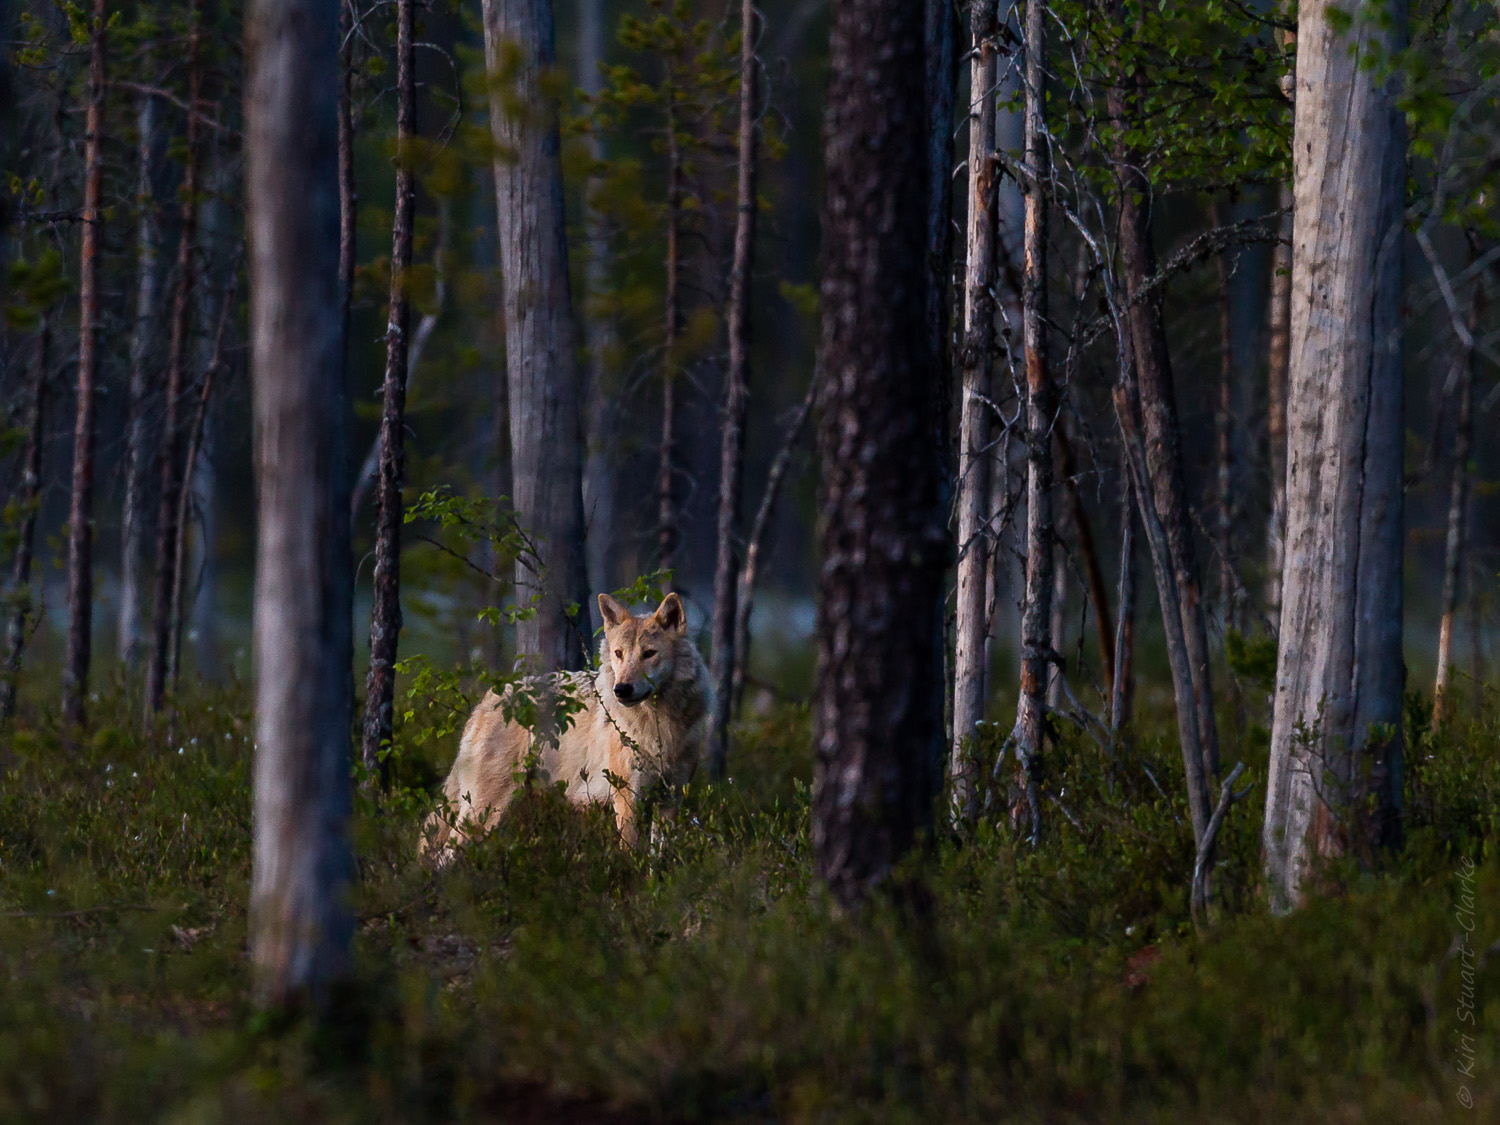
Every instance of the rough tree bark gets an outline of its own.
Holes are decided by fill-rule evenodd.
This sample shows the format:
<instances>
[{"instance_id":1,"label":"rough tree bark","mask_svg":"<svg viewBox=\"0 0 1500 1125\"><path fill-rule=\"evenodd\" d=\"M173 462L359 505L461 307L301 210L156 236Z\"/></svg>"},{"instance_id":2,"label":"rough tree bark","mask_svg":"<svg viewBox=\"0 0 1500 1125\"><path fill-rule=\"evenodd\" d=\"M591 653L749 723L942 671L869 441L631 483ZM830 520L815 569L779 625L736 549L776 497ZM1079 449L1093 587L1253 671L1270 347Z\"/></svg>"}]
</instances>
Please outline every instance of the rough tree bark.
<instances>
[{"instance_id":1,"label":"rough tree bark","mask_svg":"<svg viewBox=\"0 0 1500 1125\"><path fill-rule=\"evenodd\" d=\"M258 524L254 634L257 669L254 786L254 866L251 889L249 935L257 1002L270 1006L323 1003L348 969L353 922L346 896L353 865L346 835L352 707L352 563L349 540L343 347L339 274L339 191L337 157L338 0L251 0L247 14L246 144L252 388Z\"/></svg>"},{"instance_id":2,"label":"rough tree bark","mask_svg":"<svg viewBox=\"0 0 1500 1125\"><path fill-rule=\"evenodd\" d=\"M528 590L538 595L536 616L517 625L517 651L545 668L581 666L589 645L576 619L587 599L581 472L579 382L574 353L573 310L568 270L557 111L541 90L545 74L555 63L553 19L550 0L483 0L486 58L491 78L491 125L501 158L494 161L504 309L515 507L539 547L540 580L530 572L526 560L517 563L517 585L522 603Z\"/></svg>"},{"instance_id":3,"label":"rough tree bark","mask_svg":"<svg viewBox=\"0 0 1500 1125\"><path fill-rule=\"evenodd\" d=\"M1040 810L1032 777L1033 765L1043 746L1047 671L1052 654L1050 629L1053 582L1052 431L1056 414L1056 396L1048 366L1046 266L1047 254L1047 219L1045 189L1050 166L1048 142L1045 132L1045 4L1028 0L1024 13L1025 75L1024 159L1033 176L1026 188L1024 244L1023 320L1026 390L1026 559L1019 696L1012 740L1016 757L1026 777L1026 790L1033 840L1040 833Z\"/></svg>"},{"instance_id":4,"label":"rough tree bark","mask_svg":"<svg viewBox=\"0 0 1500 1125\"><path fill-rule=\"evenodd\" d=\"M40 502L42 458L45 429L45 405L50 362L50 322L44 319L37 336L37 353L27 420L27 441L23 457L19 500L23 517L18 528L7 619L5 663L0 681L0 720L9 720L15 714L19 675L32 605L30 582L36 522Z\"/></svg>"},{"instance_id":5,"label":"rough tree bark","mask_svg":"<svg viewBox=\"0 0 1500 1125\"><path fill-rule=\"evenodd\" d=\"M1406 129L1392 89L1360 62L1371 51L1397 51L1405 45L1405 4L1396 0L1388 26L1357 20L1347 34L1334 29L1328 0L1306 0L1299 10L1295 124L1295 204L1288 412L1287 536L1264 840L1267 885L1273 909L1289 910L1301 901L1316 857L1352 852L1360 855L1399 836L1401 787L1403 412L1400 335L1401 246Z\"/></svg>"},{"instance_id":6,"label":"rough tree bark","mask_svg":"<svg viewBox=\"0 0 1500 1125\"><path fill-rule=\"evenodd\" d=\"M1433 724L1443 723L1449 712L1448 694L1461 579L1467 544L1467 513L1471 484L1469 464L1473 437L1473 366L1472 348L1461 343L1457 358L1458 400L1454 424L1453 445L1441 604L1442 611L1434 688ZM1479 291L1477 287L1469 318L1471 336L1478 322Z\"/></svg>"},{"instance_id":7,"label":"rough tree bark","mask_svg":"<svg viewBox=\"0 0 1500 1125\"><path fill-rule=\"evenodd\" d=\"M987 695L987 589L993 544L990 536L992 388L995 340L995 300L998 229L995 95L998 47L997 0L974 0L970 8L970 85L967 218L958 473L956 609L952 728L949 770L953 818L960 823L970 823L977 815L974 743Z\"/></svg>"},{"instance_id":8,"label":"rough tree bark","mask_svg":"<svg viewBox=\"0 0 1500 1125\"><path fill-rule=\"evenodd\" d=\"M1116 171L1120 181L1119 236L1121 270L1129 306L1126 316L1131 337L1149 474L1156 510L1167 538L1177 593L1176 603L1162 599L1162 611L1179 613L1191 668L1192 695L1178 698L1177 705L1194 708L1205 772L1210 779L1218 773L1218 751L1208 651L1207 630L1182 459L1173 377L1163 319L1160 287L1147 292L1147 283L1157 270L1151 230L1152 187L1138 157L1121 143L1115 155ZM1130 122L1134 112L1126 88L1139 82L1139 75L1121 75L1110 88L1107 99L1110 115L1121 124Z\"/></svg>"},{"instance_id":9,"label":"rough tree bark","mask_svg":"<svg viewBox=\"0 0 1500 1125\"><path fill-rule=\"evenodd\" d=\"M68 586L69 621L62 688L64 721L79 726L85 721L85 703L91 658L94 452L99 319L98 264L101 227L102 150L106 77L107 14L105 0L93 0L89 73L89 100L86 115L79 300L79 351L69 525Z\"/></svg>"},{"instance_id":10,"label":"rough tree bark","mask_svg":"<svg viewBox=\"0 0 1500 1125\"><path fill-rule=\"evenodd\" d=\"M160 488L157 530L153 639L147 672L146 701L151 712L161 711L167 684L173 636L171 603L175 580L179 501L184 481L182 461L182 412L188 362L190 314L196 270L200 118L199 113L202 79L202 36L203 0L193 0L189 38L189 88L184 175L181 191L180 227L176 282L171 321L160 460Z\"/></svg>"},{"instance_id":11,"label":"rough tree bark","mask_svg":"<svg viewBox=\"0 0 1500 1125\"><path fill-rule=\"evenodd\" d=\"M912 220L926 208L928 188L922 6L906 0L839 0L834 4L825 136L826 197L823 211L821 384L818 434L823 522L814 719L817 762L813 803L813 837L817 868L838 902L849 908L887 881L895 864L931 823L943 749L940 631L936 628L951 549L939 503L935 365L926 329L927 247L924 226Z\"/></svg>"},{"instance_id":12,"label":"rough tree bark","mask_svg":"<svg viewBox=\"0 0 1500 1125\"><path fill-rule=\"evenodd\" d=\"M380 751L391 739L396 659L402 620L400 601L400 547L403 516L404 436L410 314L408 277L411 266L415 187L410 165L415 127L414 0L397 0L397 146L386 360L382 397L372 609L369 637L370 653L361 736L361 758L364 768L383 785L388 774Z\"/></svg>"},{"instance_id":13,"label":"rough tree bark","mask_svg":"<svg viewBox=\"0 0 1500 1125\"><path fill-rule=\"evenodd\" d=\"M737 213L728 316L729 353L722 431L712 634L712 674L715 690L706 751L711 778L723 778L726 768L734 660L734 629L739 573L739 544L745 417L748 403L751 335L751 305L757 201L756 184L758 93L758 62L756 56L758 22L753 0L741 0L742 36L738 139Z\"/></svg>"},{"instance_id":14,"label":"rough tree bark","mask_svg":"<svg viewBox=\"0 0 1500 1125\"><path fill-rule=\"evenodd\" d=\"M125 491L122 516L120 584L117 636L119 660L132 671L139 660L142 645L141 622L142 567L146 534L147 412L153 339L157 330L159 255L156 204L152 180L157 129L157 108L155 95L141 94L138 100L137 174L136 201L138 216L135 320L130 341L125 463Z\"/></svg>"}]
</instances>

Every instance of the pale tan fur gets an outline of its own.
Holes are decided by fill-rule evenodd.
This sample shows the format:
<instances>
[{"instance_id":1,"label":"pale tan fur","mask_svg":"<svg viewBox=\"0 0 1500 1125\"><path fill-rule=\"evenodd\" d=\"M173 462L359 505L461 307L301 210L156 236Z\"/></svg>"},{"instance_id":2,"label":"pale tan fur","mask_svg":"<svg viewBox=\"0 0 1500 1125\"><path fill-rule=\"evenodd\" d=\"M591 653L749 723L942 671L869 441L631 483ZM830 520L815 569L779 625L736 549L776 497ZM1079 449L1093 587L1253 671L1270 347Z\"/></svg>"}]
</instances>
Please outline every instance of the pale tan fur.
<instances>
[{"instance_id":1,"label":"pale tan fur","mask_svg":"<svg viewBox=\"0 0 1500 1125\"><path fill-rule=\"evenodd\" d=\"M420 848L425 861L441 863L450 858L455 847L492 829L512 799L536 745L535 768L548 783L565 782L567 799L579 804L611 801L623 842L637 843L639 810L644 796L663 783L668 790L686 782L701 753L712 692L708 671L698 650L686 634L685 612L678 595L670 593L654 613L637 617L608 595L600 594L599 602L605 625L598 673L572 672L525 680L528 691L539 699L547 692L566 693L582 705L559 738L536 735L503 716L513 688L501 696L489 691L466 723L459 751L443 789L447 807L429 817ZM644 699L629 705L616 696L617 687ZM617 789L608 774L627 783Z\"/></svg>"}]
</instances>

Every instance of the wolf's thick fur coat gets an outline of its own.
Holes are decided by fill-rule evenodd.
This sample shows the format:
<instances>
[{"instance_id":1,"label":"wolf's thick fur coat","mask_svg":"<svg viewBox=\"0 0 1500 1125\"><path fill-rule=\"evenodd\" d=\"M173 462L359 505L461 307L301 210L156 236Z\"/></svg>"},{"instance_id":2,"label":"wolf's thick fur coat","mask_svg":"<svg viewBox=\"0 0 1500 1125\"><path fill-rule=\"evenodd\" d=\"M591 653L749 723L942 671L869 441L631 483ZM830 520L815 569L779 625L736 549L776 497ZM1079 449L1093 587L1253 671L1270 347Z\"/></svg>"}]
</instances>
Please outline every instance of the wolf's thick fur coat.
<instances>
[{"instance_id":1,"label":"wolf's thick fur coat","mask_svg":"<svg viewBox=\"0 0 1500 1125\"><path fill-rule=\"evenodd\" d=\"M639 808L645 795L664 782L670 788L686 781L701 754L712 695L710 677L701 655L687 635L684 607L674 592L651 614L637 617L608 595L598 595L604 626L598 673L558 673L525 681L543 711L546 692L567 692L581 705L560 737L538 739L534 765L549 782L564 782L566 797L577 804L612 801L622 841L633 845L637 841ZM427 861L443 862L457 845L484 834L494 826L514 796L533 750L534 733L504 717L513 687L502 696L489 691L466 723L456 759L443 788L446 807L435 812L425 827L421 850Z\"/></svg>"}]
</instances>

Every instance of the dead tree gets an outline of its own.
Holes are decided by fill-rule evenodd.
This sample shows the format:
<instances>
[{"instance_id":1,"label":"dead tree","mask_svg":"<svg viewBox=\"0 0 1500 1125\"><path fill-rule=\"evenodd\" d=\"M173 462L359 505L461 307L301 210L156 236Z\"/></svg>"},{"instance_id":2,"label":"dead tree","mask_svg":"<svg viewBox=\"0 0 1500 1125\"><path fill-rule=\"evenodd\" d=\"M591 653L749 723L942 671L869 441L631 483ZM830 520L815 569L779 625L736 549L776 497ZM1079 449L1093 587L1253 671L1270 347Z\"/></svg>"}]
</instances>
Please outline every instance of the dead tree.
<instances>
[{"instance_id":1,"label":"dead tree","mask_svg":"<svg viewBox=\"0 0 1500 1125\"><path fill-rule=\"evenodd\" d=\"M523 601L528 590L537 596L535 616L517 624L517 650L545 668L580 666L588 646L576 616L587 600L581 472L579 381L574 352L573 305L569 280L557 112L541 89L555 61L551 0L483 0L486 58L491 82L491 125L500 157L494 162L505 323L514 503L539 550L537 574L523 561L517 562L517 587Z\"/></svg>"},{"instance_id":2,"label":"dead tree","mask_svg":"<svg viewBox=\"0 0 1500 1125\"><path fill-rule=\"evenodd\" d=\"M410 166L415 129L414 0L397 0L397 147L386 362L382 393L379 472L376 494L377 508L369 664L361 736L361 760L366 770L384 784L387 771L380 753L392 736L395 667L402 616L400 604L400 555L406 387L408 371L409 273L411 265L415 186Z\"/></svg>"},{"instance_id":3,"label":"dead tree","mask_svg":"<svg viewBox=\"0 0 1500 1125\"><path fill-rule=\"evenodd\" d=\"M254 857L248 936L258 1002L265 1006L320 1005L348 970L352 920L346 896L353 864L346 836L352 708L352 562L349 543L344 368L339 272L338 85L338 0L250 0L246 19L248 71L245 99L251 359L258 524L254 624L257 671L254 785Z\"/></svg>"},{"instance_id":4,"label":"dead tree","mask_svg":"<svg viewBox=\"0 0 1500 1125\"><path fill-rule=\"evenodd\" d=\"M23 457L19 499L22 513L13 565L10 601L6 631L6 648L3 675L0 679L0 720L9 720L15 714L20 668L32 610L31 574L37 516L40 504L43 443L45 431L45 404L48 387L50 360L50 322L44 319L37 335L36 361L26 424L27 438Z\"/></svg>"},{"instance_id":5,"label":"dead tree","mask_svg":"<svg viewBox=\"0 0 1500 1125\"><path fill-rule=\"evenodd\" d=\"M79 300L79 349L69 525L68 584L69 621L63 680L63 713L66 722L75 726L83 724L91 658L93 575L92 571L95 422L100 308L98 279L101 225L102 153L106 75L107 13L105 0L94 0L90 33L89 98L86 115Z\"/></svg>"},{"instance_id":6,"label":"dead tree","mask_svg":"<svg viewBox=\"0 0 1500 1125\"><path fill-rule=\"evenodd\" d=\"M1025 77L1024 161L1030 172L1025 201L1023 323L1026 394L1026 560L1019 695L1012 744L1023 773L1033 841L1040 832L1040 810L1033 777L1035 761L1043 748L1049 663L1054 657L1050 632L1054 553L1052 430L1056 420L1056 395L1049 369L1047 330L1047 202L1044 193L1051 161L1045 127L1045 4L1029 0L1024 15Z\"/></svg>"},{"instance_id":7,"label":"dead tree","mask_svg":"<svg viewBox=\"0 0 1500 1125\"><path fill-rule=\"evenodd\" d=\"M833 7L825 144L826 196L823 210L821 384L818 434L823 522L814 719L816 766L812 822L817 869L839 903L849 908L886 882L894 866L931 824L943 753L940 629L944 577L952 553L941 510L934 363L926 327L927 245L922 216L928 193L922 5L905 0L837 0Z\"/></svg>"},{"instance_id":8,"label":"dead tree","mask_svg":"<svg viewBox=\"0 0 1500 1125\"><path fill-rule=\"evenodd\" d=\"M191 308L196 271L200 118L199 110L202 82L202 0L193 0L189 38L189 97L187 110L186 149L179 221L180 225L176 286L173 300L165 392L165 412L159 464L160 488L157 530L153 640L147 672L147 705L151 712L160 711L164 702L173 640L171 606L175 575L179 494L183 490L182 442L182 410L187 384Z\"/></svg>"},{"instance_id":9,"label":"dead tree","mask_svg":"<svg viewBox=\"0 0 1500 1125\"><path fill-rule=\"evenodd\" d=\"M970 86L967 221L958 469L956 611L952 726L949 772L954 819L968 824L977 814L974 744L987 695L988 625L986 597L993 544L989 535L993 365L995 346L995 298L998 231L995 91L999 43L996 0L978 0L970 6Z\"/></svg>"},{"instance_id":10,"label":"dead tree","mask_svg":"<svg viewBox=\"0 0 1500 1125\"><path fill-rule=\"evenodd\" d=\"M136 201L138 214L135 324L132 328L127 410L128 414L125 461L125 491L122 516L120 584L117 637L120 661L133 670L140 658L142 570L146 531L147 411L153 339L157 330L159 255L156 204L152 182L157 108L155 95L141 94L138 99L137 176Z\"/></svg>"},{"instance_id":11,"label":"dead tree","mask_svg":"<svg viewBox=\"0 0 1500 1125\"><path fill-rule=\"evenodd\" d=\"M1272 908L1289 910L1302 900L1315 859L1333 854L1365 854L1399 835L1401 798L1403 449L1404 437L1401 361L1401 236L1404 223L1405 125L1392 80L1361 64L1371 52L1397 52L1405 45L1405 5L1393 5L1390 24L1357 20L1346 33L1330 19L1329 0L1306 0L1299 9L1294 138L1295 198L1288 409L1287 537L1264 840L1267 885Z\"/></svg>"},{"instance_id":12,"label":"dead tree","mask_svg":"<svg viewBox=\"0 0 1500 1125\"><path fill-rule=\"evenodd\" d=\"M748 403L751 333L751 304L757 200L756 181L758 96L757 23L754 0L741 0L742 30L735 241L731 276L728 331L729 349L721 446L712 640L712 671L715 693L706 751L711 777L722 777L726 769L735 641L734 622L740 570L738 543L744 452L745 417Z\"/></svg>"}]
</instances>

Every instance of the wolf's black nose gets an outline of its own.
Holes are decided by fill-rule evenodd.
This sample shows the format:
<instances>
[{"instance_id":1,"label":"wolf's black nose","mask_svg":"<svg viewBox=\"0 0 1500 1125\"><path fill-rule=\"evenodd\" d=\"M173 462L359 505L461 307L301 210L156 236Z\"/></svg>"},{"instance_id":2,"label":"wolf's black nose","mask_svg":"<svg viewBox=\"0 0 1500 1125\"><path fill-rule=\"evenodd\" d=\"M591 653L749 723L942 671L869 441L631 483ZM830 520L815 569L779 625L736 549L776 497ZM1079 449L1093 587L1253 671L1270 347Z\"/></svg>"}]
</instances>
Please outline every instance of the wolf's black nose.
<instances>
[{"instance_id":1,"label":"wolf's black nose","mask_svg":"<svg viewBox=\"0 0 1500 1125\"><path fill-rule=\"evenodd\" d=\"M635 693L633 685L626 683L617 683L614 688L614 692L617 698L622 701L628 701L632 699Z\"/></svg>"}]
</instances>

